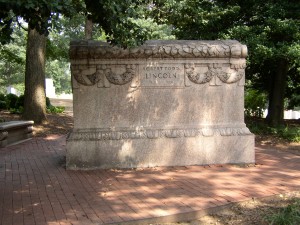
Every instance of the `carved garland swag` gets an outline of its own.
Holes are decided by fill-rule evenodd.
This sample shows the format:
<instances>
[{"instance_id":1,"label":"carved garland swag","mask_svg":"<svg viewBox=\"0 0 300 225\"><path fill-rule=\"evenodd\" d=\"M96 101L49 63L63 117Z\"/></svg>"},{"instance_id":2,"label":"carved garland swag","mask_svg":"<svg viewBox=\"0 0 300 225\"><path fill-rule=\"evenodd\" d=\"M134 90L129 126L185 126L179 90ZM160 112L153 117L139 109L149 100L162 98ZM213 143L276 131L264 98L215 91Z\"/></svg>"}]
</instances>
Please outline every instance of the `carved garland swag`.
<instances>
[{"instance_id":1,"label":"carved garland swag","mask_svg":"<svg viewBox=\"0 0 300 225\"><path fill-rule=\"evenodd\" d=\"M119 85L123 85L128 83L132 81L134 77L138 74L137 71L138 65L131 64L123 65L117 65L123 67L124 67L125 72L119 74L112 71L112 67L116 65L107 65L72 65L71 68L72 74L76 81L81 84L86 86L90 86L94 85L98 83L105 83L105 78L112 84ZM195 64L190 63L186 63L184 66L184 73L187 78L191 81L196 84L204 84L209 82L215 77L219 78L222 82L228 84L237 82L241 80L244 75L244 71L245 65L231 65L230 68L227 68L218 63L213 63L207 64L207 72L201 73L197 72Z\"/></svg>"}]
</instances>

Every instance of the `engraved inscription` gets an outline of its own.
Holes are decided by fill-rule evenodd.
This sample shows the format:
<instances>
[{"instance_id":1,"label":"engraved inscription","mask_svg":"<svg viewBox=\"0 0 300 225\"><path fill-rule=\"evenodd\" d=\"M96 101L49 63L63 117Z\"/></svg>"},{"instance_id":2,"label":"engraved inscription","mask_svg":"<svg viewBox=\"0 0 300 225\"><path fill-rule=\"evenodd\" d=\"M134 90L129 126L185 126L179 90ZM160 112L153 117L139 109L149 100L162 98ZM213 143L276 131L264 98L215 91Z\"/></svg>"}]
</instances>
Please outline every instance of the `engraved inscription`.
<instances>
[{"instance_id":1,"label":"engraved inscription","mask_svg":"<svg viewBox=\"0 0 300 225\"><path fill-rule=\"evenodd\" d=\"M183 64L157 64L153 65L141 65L140 71L140 75L141 87L149 87L153 88L157 87L176 88L184 87L184 69Z\"/></svg>"}]
</instances>

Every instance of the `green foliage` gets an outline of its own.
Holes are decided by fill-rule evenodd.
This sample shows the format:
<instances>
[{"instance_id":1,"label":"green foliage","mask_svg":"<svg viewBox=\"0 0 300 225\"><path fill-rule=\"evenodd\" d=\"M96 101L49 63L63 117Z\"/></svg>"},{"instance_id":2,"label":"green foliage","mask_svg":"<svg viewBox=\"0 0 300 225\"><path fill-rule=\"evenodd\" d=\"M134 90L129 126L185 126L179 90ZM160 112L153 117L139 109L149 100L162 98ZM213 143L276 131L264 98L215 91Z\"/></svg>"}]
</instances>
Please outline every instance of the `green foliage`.
<instances>
[{"instance_id":1,"label":"green foliage","mask_svg":"<svg viewBox=\"0 0 300 225\"><path fill-rule=\"evenodd\" d=\"M172 24L174 27L173 33L175 34L178 39L194 40L195 39L217 39L219 35L220 31L227 27L230 27L234 19L240 8L235 4L231 5L227 4L225 8L220 5L219 1L201 0L164 0L166 1L159 0L155 0L153 6L152 10L152 15L159 21L166 23Z\"/></svg>"},{"instance_id":2,"label":"green foliage","mask_svg":"<svg viewBox=\"0 0 300 225\"><path fill-rule=\"evenodd\" d=\"M11 27L11 25L13 21L11 17L9 6L1 2L0 3L0 19L1 17L0 24L0 44L5 44L9 42L11 38L11 33L12 35L13 30Z\"/></svg>"},{"instance_id":3,"label":"green foliage","mask_svg":"<svg viewBox=\"0 0 300 225\"><path fill-rule=\"evenodd\" d=\"M7 45L0 45L0 92L5 93L5 87L11 85L15 87L19 87L24 90L22 83L24 87L25 62L26 46L26 34L23 29L19 29L20 26L24 26L28 29L37 29L42 34L48 35L51 30L61 33L62 29L61 23L59 23L60 15L62 13L67 17L74 15L78 15L77 11L83 11L83 1L74 0L54 1L44 1L32 0L28 1L16 0L17 1L2 0L0 3L0 37L4 39L0 42ZM56 43L55 48L48 47L49 53L48 55L55 55L55 57L59 59L64 58L64 66L58 68L65 68L68 63L68 56L67 56L69 40L65 39L59 42L52 41ZM65 79L56 79L55 82L58 86L57 90L62 92L60 87L63 86L67 89L65 92L70 92L70 76ZM50 41L47 46L53 46ZM65 48L61 48L62 43L64 43ZM64 72L62 76L66 77ZM62 81L64 85L60 85ZM9 40L11 43L7 44ZM66 82L67 78L69 82Z\"/></svg>"},{"instance_id":4,"label":"green foliage","mask_svg":"<svg viewBox=\"0 0 300 225\"><path fill-rule=\"evenodd\" d=\"M21 0L9 1L11 0L2 0L0 3L0 19L1 23L0 32L0 38L5 37L11 37L11 20L15 18L20 25L22 20L28 24L28 50L30 47L30 51L26 51L26 69L25 67L26 85L25 98L27 103L31 99L32 104L25 105L23 117L27 119L31 119L38 123L46 121L44 101L39 101L39 98L34 95L37 89L41 90L40 95L44 96L45 92L40 88L43 84L45 77L45 68L44 59L45 49L44 42L51 29L56 26L56 21L60 14L63 14L68 17L77 13L83 8L83 1L78 0L50 1L28 0L27 1ZM39 57L39 60L28 59L33 55ZM40 41L34 42L35 37ZM37 75L32 73L33 72L37 71ZM35 56L34 59L38 59Z\"/></svg>"},{"instance_id":5,"label":"green foliage","mask_svg":"<svg viewBox=\"0 0 300 225\"><path fill-rule=\"evenodd\" d=\"M300 142L300 128L298 127L284 127L283 129L279 129L278 132L280 137L284 138L286 140L293 142Z\"/></svg>"},{"instance_id":6,"label":"green foliage","mask_svg":"<svg viewBox=\"0 0 300 225\"><path fill-rule=\"evenodd\" d=\"M65 107L61 106L55 106L49 105L51 106L47 107L47 113L55 113L55 114L59 113L63 113L65 111Z\"/></svg>"},{"instance_id":7,"label":"green foliage","mask_svg":"<svg viewBox=\"0 0 300 225\"><path fill-rule=\"evenodd\" d=\"M18 96L14 94L10 93L11 94L6 95L6 101L7 107L8 109L13 108L17 107L16 106L16 104L18 100Z\"/></svg>"},{"instance_id":8,"label":"green foliage","mask_svg":"<svg viewBox=\"0 0 300 225\"><path fill-rule=\"evenodd\" d=\"M46 77L52 78L54 81L54 85L58 94L63 93L71 93L71 78L69 68L69 63L68 54L69 44L70 40L75 39L84 39L84 26L85 16L81 14L77 14L70 19L63 16L60 16L55 23L59 25L59 29L55 29L50 32L48 41L47 42L47 58L48 60L46 64ZM128 18L133 25L140 28L145 31L145 40L154 39L174 39L175 37L171 33L171 27L165 24L157 24L153 19L149 18L138 17L136 18ZM94 24L93 38L97 40L105 40L106 38L111 39L112 37L105 34L101 25ZM63 32L59 32L59 30L63 30Z\"/></svg>"},{"instance_id":9,"label":"green foliage","mask_svg":"<svg viewBox=\"0 0 300 225\"><path fill-rule=\"evenodd\" d=\"M74 39L84 39L84 27L85 15L81 14L77 14L72 16L72 18L68 18L62 15L56 20L56 23L59 28L51 30L47 41L46 52L47 59L46 66L46 77L53 79L57 94L66 93L71 93L71 75L69 67L69 58L68 54L70 41ZM100 26L95 24L93 35L94 39L101 40L105 40L105 36Z\"/></svg>"},{"instance_id":10,"label":"green foliage","mask_svg":"<svg viewBox=\"0 0 300 225\"><path fill-rule=\"evenodd\" d=\"M171 27L164 24L158 24L152 19L145 17L145 11L148 4L138 0L98 1L87 0L85 1L72 0L62 1L40 1L36 0L24 1L19 0L15 1L5 0L0 1L0 34L10 39L12 43L0 46L0 92L5 93L5 87L11 85L19 88L23 93L24 89L25 60L26 48L26 33L19 27L25 25L24 21L28 23L28 27L37 29L42 34L48 35L46 55L47 53L46 76L54 80L54 85L58 94L71 92L70 74L68 60L68 52L70 39L84 39L84 22L87 14L95 22L94 27L94 39L101 40L107 39L111 43L126 47L137 45L148 39L175 39L171 34Z\"/></svg>"},{"instance_id":11,"label":"green foliage","mask_svg":"<svg viewBox=\"0 0 300 225\"><path fill-rule=\"evenodd\" d=\"M51 105L52 107L50 100L50 98L48 97L46 97L46 106L48 109Z\"/></svg>"},{"instance_id":12,"label":"green foliage","mask_svg":"<svg viewBox=\"0 0 300 225\"><path fill-rule=\"evenodd\" d=\"M300 142L300 128L299 124L286 125L275 127L270 127L270 126L266 124L264 119L254 119L250 117L246 117L246 123L251 132L257 135L269 135L284 139L285 140L292 142Z\"/></svg>"},{"instance_id":13,"label":"green foliage","mask_svg":"<svg viewBox=\"0 0 300 225\"><path fill-rule=\"evenodd\" d=\"M24 95L22 95L19 97L16 95L12 94L8 94L7 96L6 94L6 99L7 109L9 109L10 113L17 114L22 114L24 110Z\"/></svg>"},{"instance_id":14,"label":"green foliage","mask_svg":"<svg viewBox=\"0 0 300 225\"><path fill-rule=\"evenodd\" d=\"M24 108L24 97L22 94L19 98L17 95L11 94L7 94L6 96L2 94L0 94L0 109L9 109L10 113L16 113L20 114L23 112Z\"/></svg>"},{"instance_id":15,"label":"green foliage","mask_svg":"<svg viewBox=\"0 0 300 225\"><path fill-rule=\"evenodd\" d=\"M257 90L251 89L247 89L245 95L245 115L249 116L253 116L262 118L263 117L263 113L266 108L267 100L267 96L263 93L262 93Z\"/></svg>"},{"instance_id":16,"label":"green foliage","mask_svg":"<svg viewBox=\"0 0 300 225\"><path fill-rule=\"evenodd\" d=\"M63 113L65 111L65 107L61 106L55 106L51 105L51 103L50 98L46 97L46 109L47 113Z\"/></svg>"},{"instance_id":17,"label":"green foliage","mask_svg":"<svg viewBox=\"0 0 300 225\"><path fill-rule=\"evenodd\" d=\"M109 0L103 1L85 0L86 5L86 9L88 13L88 17L95 23L99 24L105 33L108 41L109 42L126 48L127 47L136 46L141 44L147 39L149 30L141 24L136 22L137 19L141 19L145 18L145 8L147 4L140 0Z\"/></svg>"},{"instance_id":18,"label":"green foliage","mask_svg":"<svg viewBox=\"0 0 300 225\"><path fill-rule=\"evenodd\" d=\"M153 5L152 14L159 21L170 24L174 26L173 33L180 39L236 39L246 44L249 48L248 69L248 73L251 77L255 76L259 78L261 87L265 87L269 84L264 80L269 79L276 69L275 63L277 59L285 58L289 59L290 69L296 66L299 76L300 64L300 2L295 0L291 1L285 0L275 2L271 0L262 1L256 0L245 1L239 0L218 0L214 1L206 0L155 0Z\"/></svg>"},{"instance_id":19,"label":"green foliage","mask_svg":"<svg viewBox=\"0 0 300 225\"><path fill-rule=\"evenodd\" d=\"M12 1L8 0L1 0L0 5L1 31L1 37L10 37L11 31L11 20L15 17L20 18L29 24L29 28L38 30L42 34L48 35L51 28L56 26L55 22L59 15L61 13L67 16L73 15L83 8L83 2L76 0L52 1L48 1L30 0L26 1L20 0L16 0Z\"/></svg>"},{"instance_id":20,"label":"green foliage","mask_svg":"<svg viewBox=\"0 0 300 225\"><path fill-rule=\"evenodd\" d=\"M277 69L278 62L283 60L288 60L289 67L288 68L288 86L293 92L290 91L286 93L286 97L290 97L292 93L299 90L299 73L300 64L299 62L300 52L295 47L291 52L291 46L298 45L300 32L300 22L292 19L288 20L284 19L269 19L262 24L254 26L244 25L237 26L229 29L227 34L223 33L220 38L232 38L240 40L247 44L249 51L248 65L246 70L249 79L251 79L253 87L266 91L270 91L272 80ZM298 26L298 30L293 29L294 26ZM289 26L292 30L286 30ZM278 29L282 27L282 31ZM282 36L281 40L278 39Z\"/></svg>"},{"instance_id":21,"label":"green foliage","mask_svg":"<svg viewBox=\"0 0 300 225\"><path fill-rule=\"evenodd\" d=\"M51 30L48 37L46 49L46 53L47 59L51 61L54 60L63 60L64 62L68 62L69 58L68 56L69 44L71 40L76 39L84 39L84 26L85 16L82 14L76 14L70 18L64 17L66 16L61 15L56 19L57 28ZM95 30L93 34L94 34L95 39L99 39L102 35L102 31L100 29L96 29L100 27L95 26ZM102 39L105 40L105 38Z\"/></svg>"},{"instance_id":22,"label":"green foliage","mask_svg":"<svg viewBox=\"0 0 300 225\"><path fill-rule=\"evenodd\" d=\"M273 118L269 118L269 123L280 124L282 118L274 118L283 116L283 103L285 98L289 98L296 93L300 93L300 1L296 0L283 0L279 1L267 0L263 1L257 0L242 1L244 0L217 0L213 1L209 0L154 0L151 12L158 21L169 24L174 26L173 33L180 39L236 39L248 46L249 53L246 70L247 78L251 80L252 88L268 94L269 105L269 113Z\"/></svg>"},{"instance_id":23,"label":"green foliage","mask_svg":"<svg viewBox=\"0 0 300 225\"><path fill-rule=\"evenodd\" d=\"M69 63L68 54L69 44L70 40L75 39L84 39L84 26L85 16L81 14L78 14L73 17L69 19L61 15L56 22L59 26L64 32L59 32L59 29L52 30L49 35L49 38L47 42L47 58L48 60L46 64L46 77L54 79L54 85L58 94L63 93L71 93L71 78L69 68ZM142 29L147 30L145 39L149 40L152 39L174 39L175 37L170 33L172 32L171 27L165 24L157 24L153 19L149 18L140 18L134 19L130 19L131 23L138 27ZM97 40L105 40L107 37L104 32L100 25L95 24L94 27L93 38Z\"/></svg>"},{"instance_id":24,"label":"green foliage","mask_svg":"<svg viewBox=\"0 0 300 225\"><path fill-rule=\"evenodd\" d=\"M265 219L269 224L274 225L293 225L300 224L300 201L298 200L293 203L288 205L288 206L283 208L278 211L280 212L274 212L270 215L265 218Z\"/></svg>"},{"instance_id":25,"label":"green foliage","mask_svg":"<svg viewBox=\"0 0 300 225\"><path fill-rule=\"evenodd\" d=\"M5 95L0 93L0 101L5 101L6 100Z\"/></svg>"},{"instance_id":26,"label":"green foliage","mask_svg":"<svg viewBox=\"0 0 300 225\"><path fill-rule=\"evenodd\" d=\"M271 127L266 127L265 133L268 134L276 136L284 139L288 141L295 142L299 142L300 140L300 128L298 127L294 127L283 126L279 127L275 127L277 128Z\"/></svg>"},{"instance_id":27,"label":"green foliage","mask_svg":"<svg viewBox=\"0 0 300 225\"><path fill-rule=\"evenodd\" d=\"M147 34L146 39L149 40L171 40L176 38L174 37L176 36L172 35L172 31L171 26L170 26L166 24L159 24L155 22L153 18L139 18L132 21L136 24L136 25L146 30L147 30Z\"/></svg>"},{"instance_id":28,"label":"green foliage","mask_svg":"<svg viewBox=\"0 0 300 225\"><path fill-rule=\"evenodd\" d=\"M25 61L26 43L26 35L24 31L19 29L15 23L12 25L14 29L12 36L13 40L8 44L4 45L0 45L0 93L6 93L5 87L13 86L22 92L22 84L24 84Z\"/></svg>"},{"instance_id":29,"label":"green foliage","mask_svg":"<svg viewBox=\"0 0 300 225\"><path fill-rule=\"evenodd\" d=\"M65 93L71 93L72 89L71 88L71 74L69 68L69 64L67 61L63 60L51 60L46 63L46 77L54 79L53 80L54 84L56 93L58 94Z\"/></svg>"},{"instance_id":30,"label":"green foliage","mask_svg":"<svg viewBox=\"0 0 300 225\"><path fill-rule=\"evenodd\" d=\"M290 98L289 97L288 102L287 109L291 109L300 110L300 95L296 94L298 93L293 93L295 94L292 94Z\"/></svg>"},{"instance_id":31,"label":"green foliage","mask_svg":"<svg viewBox=\"0 0 300 225\"><path fill-rule=\"evenodd\" d=\"M20 95L17 100L15 105L15 109L16 108L24 107L24 95Z\"/></svg>"},{"instance_id":32,"label":"green foliage","mask_svg":"<svg viewBox=\"0 0 300 225\"><path fill-rule=\"evenodd\" d=\"M0 111L2 109L6 109L6 102L1 100L0 101Z\"/></svg>"},{"instance_id":33,"label":"green foliage","mask_svg":"<svg viewBox=\"0 0 300 225\"><path fill-rule=\"evenodd\" d=\"M0 109L9 109L10 113L15 114L22 114L24 110L24 95L20 95L19 97L13 94L10 94L6 95L0 94ZM56 106L58 107L51 105L50 99L47 96L46 98L46 107L47 105L46 111L49 113L60 113L64 112L65 108L66 107Z\"/></svg>"},{"instance_id":34,"label":"green foliage","mask_svg":"<svg viewBox=\"0 0 300 225\"><path fill-rule=\"evenodd\" d=\"M10 110L9 110L11 114L22 114L24 111L24 107L21 106L17 108L10 108Z\"/></svg>"},{"instance_id":35,"label":"green foliage","mask_svg":"<svg viewBox=\"0 0 300 225\"><path fill-rule=\"evenodd\" d=\"M6 109L6 100L5 95L0 93L0 109Z\"/></svg>"}]
</instances>

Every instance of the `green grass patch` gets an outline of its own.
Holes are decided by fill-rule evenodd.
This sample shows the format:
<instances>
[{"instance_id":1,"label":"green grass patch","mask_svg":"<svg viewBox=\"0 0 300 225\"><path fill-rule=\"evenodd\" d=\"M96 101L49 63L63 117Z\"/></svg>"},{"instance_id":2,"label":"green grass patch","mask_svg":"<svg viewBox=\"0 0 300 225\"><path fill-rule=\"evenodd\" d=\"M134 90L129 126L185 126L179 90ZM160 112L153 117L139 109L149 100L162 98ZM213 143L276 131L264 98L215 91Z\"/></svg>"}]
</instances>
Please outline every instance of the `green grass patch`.
<instances>
[{"instance_id":1,"label":"green grass patch","mask_svg":"<svg viewBox=\"0 0 300 225\"><path fill-rule=\"evenodd\" d=\"M55 106L49 105L51 106L47 107L47 113L55 113L55 114L59 113L63 113L65 111L65 107L61 106Z\"/></svg>"},{"instance_id":2,"label":"green grass patch","mask_svg":"<svg viewBox=\"0 0 300 225\"><path fill-rule=\"evenodd\" d=\"M279 209L279 211L274 212L274 211L265 217L265 219L269 224L274 225L296 225L300 224L300 201L298 200L294 202L283 208Z\"/></svg>"},{"instance_id":3,"label":"green grass patch","mask_svg":"<svg viewBox=\"0 0 300 225\"><path fill-rule=\"evenodd\" d=\"M247 127L249 128L251 132L257 135L269 135L281 138L290 142L300 142L300 122L299 120L295 120L285 121L285 125L277 127L272 127L268 126L264 119L260 118L247 117L246 120Z\"/></svg>"}]
</instances>

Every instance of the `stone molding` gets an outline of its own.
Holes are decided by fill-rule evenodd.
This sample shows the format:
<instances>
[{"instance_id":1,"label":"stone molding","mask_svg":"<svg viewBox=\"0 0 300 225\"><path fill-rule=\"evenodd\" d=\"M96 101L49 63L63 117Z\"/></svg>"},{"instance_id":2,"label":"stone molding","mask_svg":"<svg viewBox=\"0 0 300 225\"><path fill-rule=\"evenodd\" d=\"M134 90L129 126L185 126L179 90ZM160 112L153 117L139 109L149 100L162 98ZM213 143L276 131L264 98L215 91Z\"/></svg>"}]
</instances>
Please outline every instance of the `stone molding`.
<instances>
[{"instance_id":1,"label":"stone molding","mask_svg":"<svg viewBox=\"0 0 300 225\"><path fill-rule=\"evenodd\" d=\"M110 140L115 140L138 139L146 139L169 138L182 138L202 136L207 137L219 135L222 136L232 136L234 135L239 136L248 135L252 135L248 128L244 127L242 128L211 128L179 129L153 129L143 130L135 131L137 130L117 131L96 131L98 130L92 131L74 131L68 136L68 141L75 141L86 140L91 141L95 140L99 141Z\"/></svg>"},{"instance_id":2,"label":"stone molding","mask_svg":"<svg viewBox=\"0 0 300 225\"><path fill-rule=\"evenodd\" d=\"M118 74L112 71L112 67L116 65L111 65L101 64L99 65L71 65L71 71L72 75L78 83L79 83L86 86L91 86L96 84L99 83L104 84L106 78L109 83L111 83L117 85L123 85L132 81L136 74L136 70L137 66L132 64L121 64L117 66L122 67L123 67L125 71L126 72ZM106 86L108 87L111 85L107 84ZM97 86L102 87L100 84Z\"/></svg>"},{"instance_id":3,"label":"stone molding","mask_svg":"<svg viewBox=\"0 0 300 225\"><path fill-rule=\"evenodd\" d=\"M112 70L110 68L106 69L107 66L106 65L102 65L102 70L104 70L104 73L109 82L113 84L120 85L122 85L131 82L134 77L136 73L136 65L132 65L129 64L125 65L126 71L123 73L119 74L112 72Z\"/></svg>"},{"instance_id":4,"label":"stone molding","mask_svg":"<svg viewBox=\"0 0 300 225\"><path fill-rule=\"evenodd\" d=\"M70 49L69 53L70 59L80 60L81 59L117 59L158 58L246 58L247 54L247 47L234 40L212 41L186 41L182 40L172 41L148 41L140 47L124 49L110 46L109 44L105 42L81 40L82 41L72 41L70 44Z\"/></svg>"},{"instance_id":5,"label":"stone molding","mask_svg":"<svg viewBox=\"0 0 300 225\"><path fill-rule=\"evenodd\" d=\"M71 69L72 75L79 84L86 86L90 86L98 84L98 87L110 87L110 84L123 85L128 83L132 81L135 76L137 76L137 71L138 65L132 64L120 64L116 65L112 64L84 65L78 65L74 64L76 65L71 65ZM244 69L246 67L245 63L231 63L229 67L225 67L220 63L208 63L201 67L209 69L204 73L198 73L195 69L197 65L193 63L186 63L181 65L185 66L184 67L184 73L187 78L192 82L196 84L204 84L211 81L213 77L217 77L224 83L228 84L235 83L241 80L245 73ZM124 72L119 74L111 70L113 66L123 67Z\"/></svg>"},{"instance_id":6,"label":"stone molding","mask_svg":"<svg viewBox=\"0 0 300 225\"><path fill-rule=\"evenodd\" d=\"M229 67L231 68L224 68L222 65L218 63L211 63L207 65L208 69L208 71L204 73L199 73L195 72L195 65L191 63L187 63L189 64L185 64L185 73L189 80L197 84L203 84L211 81L213 77L217 77L224 83L234 83L239 81L244 75L244 70L243 66L234 65ZM224 69L228 70L224 72Z\"/></svg>"}]
</instances>

